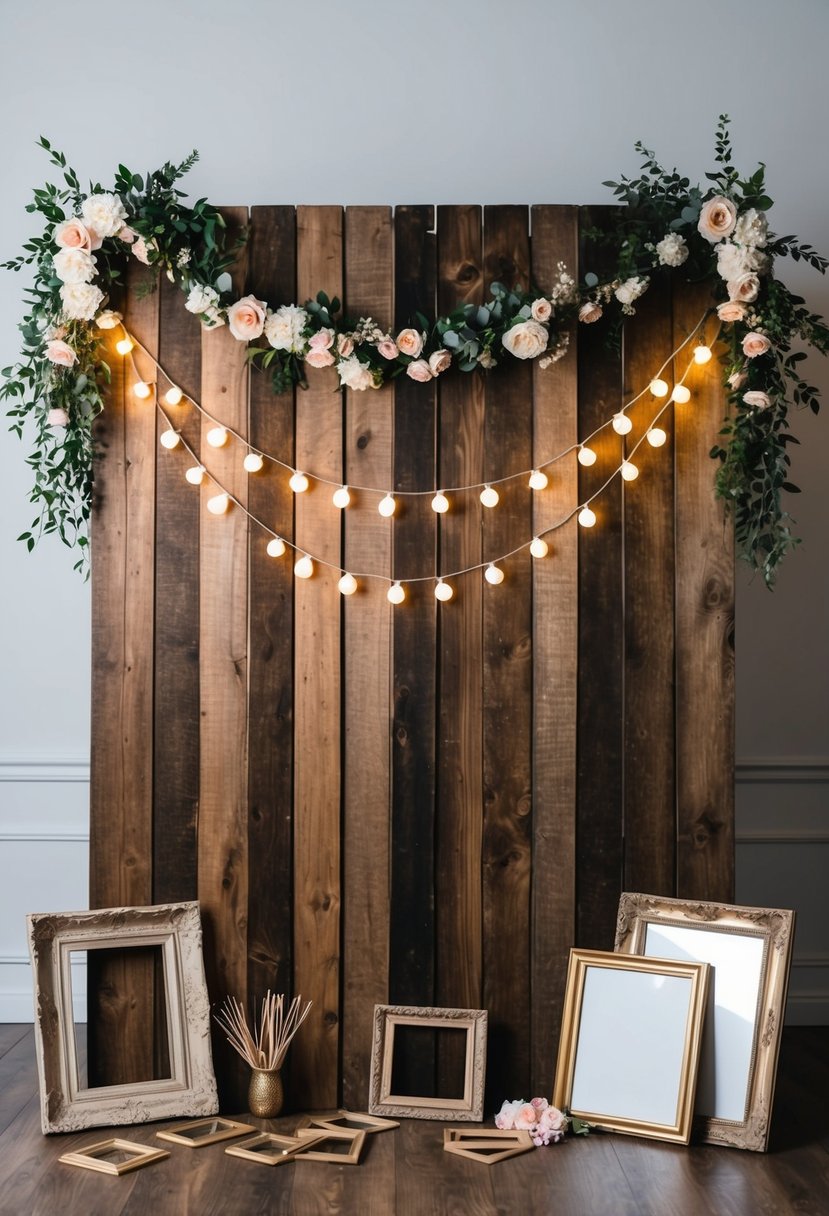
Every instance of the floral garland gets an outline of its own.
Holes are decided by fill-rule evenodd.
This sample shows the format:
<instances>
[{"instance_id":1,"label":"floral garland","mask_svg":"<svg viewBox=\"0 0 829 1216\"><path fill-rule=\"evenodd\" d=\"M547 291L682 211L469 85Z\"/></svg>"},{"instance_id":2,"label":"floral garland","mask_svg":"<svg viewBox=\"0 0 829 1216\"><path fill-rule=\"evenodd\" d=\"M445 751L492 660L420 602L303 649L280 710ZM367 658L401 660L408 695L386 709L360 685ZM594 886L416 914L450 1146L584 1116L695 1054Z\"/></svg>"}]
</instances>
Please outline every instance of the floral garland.
<instances>
[{"instance_id":1,"label":"floral garland","mask_svg":"<svg viewBox=\"0 0 829 1216\"><path fill-rule=\"evenodd\" d=\"M537 360L543 369L565 355L574 324L593 324L607 313L611 341L654 279L681 270L688 279L710 281L729 347L722 361L731 410L711 454L718 462L716 490L734 512L738 551L772 585L780 560L796 542L780 493L798 490L788 479L789 404L818 410L818 391L801 378L797 367L805 355L790 348L797 339L827 354L829 327L773 276L774 259L785 254L825 272L828 262L793 236L776 236L769 231L763 166L745 179L733 167L727 116L720 116L716 141L717 171L707 174L707 190L662 167L642 144L635 145L644 158L641 177L606 183L623 204L612 230L588 232L599 257L614 269L602 278L590 272L579 285L561 262L548 291L494 284L484 305L466 304L433 321L418 313L396 334L368 317L344 317L339 301L319 292L314 300L273 306L251 294L234 300L228 270L235 255L221 214L203 198L187 207L176 184L198 158L195 152L179 165L167 164L143 178L120 165L111 191L93 182L85 193L63 154L39 140L66 182L36 190L28 209L43 216L44 227L5 268L35 267L30 306L22 324L22 361L3 370L0 398L10 400L11 429L22 438L25 422L34 421L32 501L40 513L20 539L32 550L39 536L53 532L82 551L77 568L86 568L93 465L92 422L104 407L109 369L102 355L99 330L112 327L121 318L107 306L129 255L167 275L186 294L185 305L209 330L226 324L235 339L250 344L247 358L269 372L276 393L305 383L305 367L336 367L341 385L355 391L373 390L401 375L425 384L452 369L488 372L504 360Z\"/></svg>"}]
</instances>

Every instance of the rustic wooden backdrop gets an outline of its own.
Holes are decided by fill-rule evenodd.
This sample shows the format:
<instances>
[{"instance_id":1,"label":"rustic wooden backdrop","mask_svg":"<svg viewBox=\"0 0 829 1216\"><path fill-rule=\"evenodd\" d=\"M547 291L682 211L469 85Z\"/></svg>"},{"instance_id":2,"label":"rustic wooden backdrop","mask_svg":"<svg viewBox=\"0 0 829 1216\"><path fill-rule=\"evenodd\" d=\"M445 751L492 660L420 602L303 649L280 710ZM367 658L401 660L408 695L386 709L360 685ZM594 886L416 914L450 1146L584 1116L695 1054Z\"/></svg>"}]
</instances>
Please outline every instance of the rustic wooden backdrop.
<instances>
[{"instance_id":1,"label":"rustic wooden backdrop","mask_svg":"<svg viewBox=\"0 0 829 1216\"><path fill-rule=\"evenodd\" d=\"M331 569L294 582L291 559L266 556L266 536L237 509L216 518L203 509L213 489L185 482L186 453L159 448L156 407L132 397L130 367L116 355L110 405L99 423L93 542L94 638L91 881L93 907L201 899L211 999L260 997L269 986L312 999L315 1007L292 1052L291 1093L297 1107L366 1106L372 1006L386 1002L488 1008L490 1019L488 1100L550 1092L568 948L612 948L618 894L622 888L722 901L733 889L733 552L731 530L713 496L710 448L725 409L716 364L692 372L693 400L668 415L666 448L640 447L636 483L612 482L595 506L600 522L590 531L572 522L552 535L549 558L513 557L498 588L472 573L457 581L454 601L439 606L428 583L392 609L378 583L344 601ZM142 296L137 269L126 293L127 323L179 385L262 450L335 481L408 490L475 482L527 469L586 435L646 383L705 310L700 290L650 291L617 357L606 350L602 324L580 327L567 358L548 370L512 364L486 378L451 373L429 387L401 379L379 392L339 393L333 370L309 372L309 391L275 397L226 329L204 334L171 285ZM235 288L275 302L302 300L321 288L386 325L485 298L491 281L550 286L559 260L588 270L579 230L608 218L604 211L545 206L275 207L225 213L250 234L234 270ZM602 432L595 467L559 462L543 494L512 484L492 512L470 494L439 520L422 498L386 521L366 495L341 514L323 486L295 499L277 467L248 478L236 443L216 452L202 441L208 425L187 404L168 411L212 472L274 530L338 566L410 577L473 564L528 540L593 492L651 416L650 397L633 408L633 436ZM153 983L113 963L95 986L90 1016L104 1076L145 1069ZM225 1105L240 1104L245 1070L216 1042ZM127 1006L139 1014L127 1041L111 1032Z\"/></svg>"}]
</instances>

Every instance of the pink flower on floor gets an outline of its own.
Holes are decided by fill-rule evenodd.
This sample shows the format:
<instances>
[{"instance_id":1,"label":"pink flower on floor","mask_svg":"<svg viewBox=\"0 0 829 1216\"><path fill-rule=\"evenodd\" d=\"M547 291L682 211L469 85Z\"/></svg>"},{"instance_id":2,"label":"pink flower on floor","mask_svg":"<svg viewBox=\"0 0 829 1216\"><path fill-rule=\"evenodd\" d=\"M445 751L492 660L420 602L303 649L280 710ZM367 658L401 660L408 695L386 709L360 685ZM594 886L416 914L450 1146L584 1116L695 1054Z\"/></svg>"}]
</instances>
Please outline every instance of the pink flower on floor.
<instances>
[{"instance_id":1,"label":"pink flower on floor","mask_svg":"<svg viewBox=\"0 0 829 1216\"><path fill-rule=\"evenodd\" d=\"M228 309L227 318L230 331L235 338L240 341L248 341L259 337L263 333L266 317L266 303L257 299L251 294L238 300Z\"/></svg>"},{"instance_id":2,"label":"pink flower on floor","mask_svg":"<svg viewBox=\"0 0 829 1216\"><path fill-rule=\"evenodd\" d=\"M502 1105L501 1109L495 1117L495 1123L496 1127L502 1130L513 1130L515 1113L524 1104L522 1100L509 1101L505 1100Z\"/></svg>"},{"instance_id":3,"label":"pink flower on floor","mask_svg":"<svg viewBox=\"0 0 829 1216\"><path fill-rule=\"evenodd\" d=\"M335 362L334 357L329 350L317 348L315 349L309 349L305 356L305 362L310 366L316 368L324 368L330 366Z\"/></svg>"},{"instance_id":4,"label":"pink flower on floor","mask_svg":"<svg viewBox=\"0 0 829 1216\"><path fill-rule=\"evenodd\" d=\"M404 328L397 336L396 343L400 353L415 359L420 355L423 348L423 339L420 333L412 328Z\"/></svg>"},{"instance_id":5,"label":"pink flower on floor","mask_svg":"<svg viewBox=\"0 0 829 1216\"><path fill-rule=\"evenodd\" d=\"M423 359L419 359L409 364L406 369L407 375L417 382L423 383L428 381L433 378L433 374L427 361Z\"/></svg>"},{"instance_id":6,"label":"pink flower on floor","mask_svg":"<svg viewBox=\"0 0 829 1216\"><path fill-rule=\"evenodd\" d=\"M377 349L379 354L385 359L390 360L397 358L399 351L397 345L391 337L386 337L377 343Z\"/></svg>"},{"instance_id":7,"label":"pink flower on floor","mask_svg":"<svg viewBox=\"0 0 829 1216\"><path fill-rule=\"evenodd\" d=\"M515 1113L514 1118L514 1127L517 1129L528 1130L534 1128L538 1120L538 1113L531 1102L522 1104Z\"/></svg>"},{"instance_id":8,"label":"pink flower on floor","mask_svg":"<svg viewBox=\"0 0 829 1216\"><path fill-rule=\"evenodd\" d=\"M448 369L452 362L452 358L449 351L442 349L430 354L428 362L429 367L434 377L436 377Z\"/></svg>"}]
</instances>

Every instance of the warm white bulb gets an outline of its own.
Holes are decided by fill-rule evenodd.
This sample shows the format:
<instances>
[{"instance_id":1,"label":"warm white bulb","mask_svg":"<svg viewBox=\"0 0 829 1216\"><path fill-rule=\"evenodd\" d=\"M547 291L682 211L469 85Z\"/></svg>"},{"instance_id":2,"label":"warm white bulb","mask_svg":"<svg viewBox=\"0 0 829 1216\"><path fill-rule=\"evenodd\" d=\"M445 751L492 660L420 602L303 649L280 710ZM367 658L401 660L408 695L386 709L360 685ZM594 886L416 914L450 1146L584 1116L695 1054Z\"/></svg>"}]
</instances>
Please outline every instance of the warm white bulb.
<instances>
[{"instance_id":1,"label":"warm white bulb","mask_svg":"<svg viewBox=\"0 0 829 1216\"><path fill-rule=\"evenodd\" d=\"M214 448L219 448L223 446L227 443L229 436L228 432L223 426L214 426L206 434L207 443Z\"/></svg>"},{"instance_id":2,"label":"warm white bulb","mask_svg":"<svg viewBox=\"0 0 829 1216\"><path fill-rule=\"evenodd\" d=\"M483 506L490 508L494 508L498 504L500 497L497 489L487 484L480 494L480 500Z\"/></svg>"},{"instance_id":3,"label":"warm white bulb","mask_svg":"<svg viewBox=\"0 0 829 1216\"><path fill-rule=\"evenodd\" d=\"M639 469L635 464L629 461L624 461L621 466L621 475L624 480L629 482L635 480L639 474Z\"/></svg>"},{"instance_id":4,"label":"warm white bulb","mask_svg":"<svg viewBox=\"0 0 829 1216\"><path fill-rule=\"evenodd\" d=\"M284 541L278 537L274 537L267 543L266 551L268 555L275 558L283 556L287 550Z\"/></svg>"},{"instance_id":5,"label":"warm white bulb","mask_svg":"<svg viewBox=\"0 0 829 1216\"><path fill-rule=\"evenodd\" d=\"M435 598L442 602L446 602L452 599L454 591L450 584L440 579L436 584L434 590Z\"/></svg>"},{"instance_id":6,"label":"warm white bulb","mask_svg":"<svg viewBox=\"0 0 829 1216\"><path fill-rule=\"evenodd\" d=\"M244 457L243 466L246 472L251 473L259 472L263 468L264 462L262 456L254 452L250 452Z\"/></svg>"},{"instance_id":7,"label":"warm white bulb","mask_svg":"<svg viewBox=\"0 0 829 1216\"><path fill-rule=\"evenodd\" d=\"M204 479L206 470L201 464L187 469L185 473L186 480L191 484L197 486L201 484Z\"/></svg>"},{"instance_id":8,"label":"warm white bulb","mask_svg":"<svg viewBox=\"0 0 829 1216\"><path fill-rule=\"evenodd\" d=\"M389 588L387 592L387 600L394 605L402 603L405 598L405 591L400 582L394 582Z\"/></svg>"},{"instance_id":9,"label":"warm white bulb","mask_svg":"<svg viewBox=\"0 0 829 1216\"><path fill-rule=\"evenodd\" d=\"M700 365L708 363L712 357L712 351L706 344L700 344L694 348L693 355L694 361Z\"/></svg>"},{"instance_id":10,"label":"warm white bulb","mask_svg":"<svg viewBox=\"0 0 829 1216\"><path fill-rule=\"evenodd\" d=\"M533 470L530 475L528 483L529 488L533 490L538 491L545 489L548 484L548 478L545 472L541 470Z\"/></svg>"},{"instance_id":11,"label":"warm white bulb","mask_svg":"<svg viewBox=\"0 0 829 1216\"><path fill-rule=\"evenodd\" d=\"M174 429L168 429L160 434L160 442L162 446L169 450L174 449L180 443L180 436Z\"/></svg>"},{"instance_id":12,"label":"warm white bulb","mask_svg":"<svg viewBox=\"0 0 829 1216\"><path fill-rule=\"evenodd\" d=\"M165 400L168 405L173 406L177 406L182 401L183 393L179 387L175 386L171 386L167 391L165 395Z\"/></svg>"},{"instance_id":13,"label":"warm white bulb","mask_svg":"<svg viewBox=\"0 0 829 1216\"><path fill-rule=\"evenodd\" d=\"M624 412L618 412L613 416L612 423L612 427L615 432L620 435L628 434L632 430L633 424L629 417Z\"/></svg>"},{"instance_id":14,"label":"warm white bulb","mask_svg":"<svg viewBox=\"0 0 829 1216\"><path fill-rule=\"evenodd\" d=\"M378 510L381 516L388 518L395 514L396 506L396 502L394 498L391 494L386 494L380 501L378 505Z\"/></svg>"},{"instance_id":15,"label":"warm white bulb","mask_svg":"<svg viewBox=\"0 0 829 1216\"><path fill-rule=\"evenodd\" d=\"M309 487L309 479L305 474L299 471L295 471L289 480L290 489L296 494L306 492Z\"/></svg>"},{"instance_id":16,"label":"warm white bulb","mask_svg":"<svg viewBox=\"0 0 829 1216\"><path fill-rule=\"evenodd\" d=\"M682 384L678 384L674 386L671 395L671 400L679 404L687 403L690 399L691 395L690 389L686 386Z\"/></svg>"},{"instance_id":17,"label":"warm white bulb","mask_svg":"<svg viewBox=\"0 0 829 1216\"><path fill-rule=\"evenodd\" d=\"M134 343L127 337L126 337L119 340L116 344L116 351L120 354L124 356L128 355L134 348Z\"/></svg>"},{"instance_id":18,"label":"warm white bulb","mask_svg":"<svg viewBox=\"0 0 829 1216\"><path fill-rule=\"evenodd\" d=\"M582 445L579 449L577 458L580 464L586 467L591 466L596 462L597 457L595 451L587 446Z\"/></svg>"},{"instance_id":19,"label":"warm white bulb","mask_svg":"<svg viewBox=\"0 0 829 1216\"><path fill-rule=\"evenodd\" d=\"M139 380L133 385L133 392L136 397L143 400L148 399L152 393L152 386L146 382Z\"/></svg>"},{"instance_id":20,"label":"warm white bulb","mask_svg":"<svg viewBox=\"0 0 829 1216\"><path fill-rule=\"evenodd\" d=\"M504 581L504 571L493 563L490 563L486 568L484 574L487 581L493 585L497 585Z\"/></svg>"},{"instance_id":21,"label":"warm white bulb","mask_svg":"<svg viewBox=\"0 0 829 1216\"><path fill-rule=\"evenodd\" d=\"M596 522L596 515L589 506L584 506L578 514L578 522L582 527L589 528L593 526Z\"/></svg>"},{"instance_id":22,"label":"warm white bulb","mask_svg":"<svg viewBox=\"0 0 829 1216\"><path fill-rule=\"evenodd\" d=\"M647 432L646 437L650 445L655 448L661 447L666 443L667 435L663 429L657 426L653 426Z\"/></svg>"},{"instance_id":23,"label":"warm white bulb","mask_svg":"<svg viewBox=\"0 0 829 1216\"><path fill-rule=\"evenodd\" d=\"M653 396L660 398L665 397L669 391L669 384L663 379L656 377L650 383L650 391Z\"/></svg>"},{"instance_id":24,"label":"warm white bulb","mask_svg":"<svg viewBox=\"0 0 829 1216\"><path fill-rule=\"evenodd\" d=\"M357 589L357 579L351 574L347 572L343 574L338 583L338 589L343 596L351 596Z\"/></svg>"},{"instance_id":25,"label":"warm white bulb","mask_svg":"<svg viewBox=\"0 0 829 1216\"><path fill-rule=\"evenodd\" d=\"M533 557L539 559L544 557L548 554L549 547L547 543L543 538L535 537L531 542L529 547L530 553Z\"/></svg>"},{"instance_id":26,"label":"warm white bulb","mask_svg":"<svg viewBox=\"0 0 829 1216\"><path fill-rule=\"evenodd\" d=\"M443 491L438 491L431 500L431 507L433 511L439 514L447 512L449 508L449 502Z\"/></svg>"},{"instance_id":27,"label":"warm white bulb","mask_svg":"<svg viewBox=\"0 0 829 1216\"><path fill-rule=\"evenodd\" d=\"M312 559L307 555L302 555L296 562L294 566L294 573L298 578L307 579L311 577L314 569Z\"/></svg>"},{"instance_id":28,"label":"warm white bulb","mask_svg":"<svg viewBox=\"0 0 829 1216\"><path fill-rule=\"evenodd\" d=\"M228 511L230 504L230 499L227 493L221 493L210 498L207 502L207 508L209 512L215 515L222 515Z\"/></svg>"},{"instance_id":29,"label":"warm white bulb","mask_svg":"<svg viewBox=\"0 0 829 1216\"><path fill-rule=\"evenodd\" d=\"M340 509L344 509L348 507L351 501L351 497L347 486L343 486L335 490L332 497L332 502L334 506Z\"/></svg>"}]
</instances>

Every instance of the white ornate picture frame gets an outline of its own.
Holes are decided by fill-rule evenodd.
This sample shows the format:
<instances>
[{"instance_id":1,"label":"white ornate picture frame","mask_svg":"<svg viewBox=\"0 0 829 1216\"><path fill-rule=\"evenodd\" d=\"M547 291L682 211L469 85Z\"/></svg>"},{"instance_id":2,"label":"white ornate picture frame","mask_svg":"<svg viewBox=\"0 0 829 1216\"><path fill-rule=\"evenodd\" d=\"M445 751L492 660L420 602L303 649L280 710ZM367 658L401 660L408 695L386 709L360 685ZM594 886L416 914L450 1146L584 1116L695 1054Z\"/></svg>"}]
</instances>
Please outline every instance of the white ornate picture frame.
<instances>
[{"instance_id":1,"label":"white ornate picture frame","mask_svg":"<svg viewBox=\"0 0 829 1216\"><path fill-rule=\"evenodd\" d=\"M35 999L35 1035L41 1103L41 1125L44 1133L73 1131L88 1127L122 1125L183 1116L206 1116L218 1113L218 1098L210 1045L209 1007L202 956L202 931L197 901L146 907L132 907L58 914L31 914L27 920ZM83 1084L74 1031L71 971L71 952L129 948L160 947L164 977L170 1076L163 1079L88 1088Z\"/></svg>"},{"instance_id":2,"label":"white ornate picture frame","mask_svg":"<svg viewBox=\"0 0 829 1216\"><path fill-rule=\"evenodd\" d=\"M625 953L706 961L712 966L710 1005L704 1037L694 1121L694 1137L707 1142L756 1151L767 1150L781 1034L791 960L795 920L794 911L711 903L625 892L620 898L615 949Z\"/></svg>"}]
</instances>

